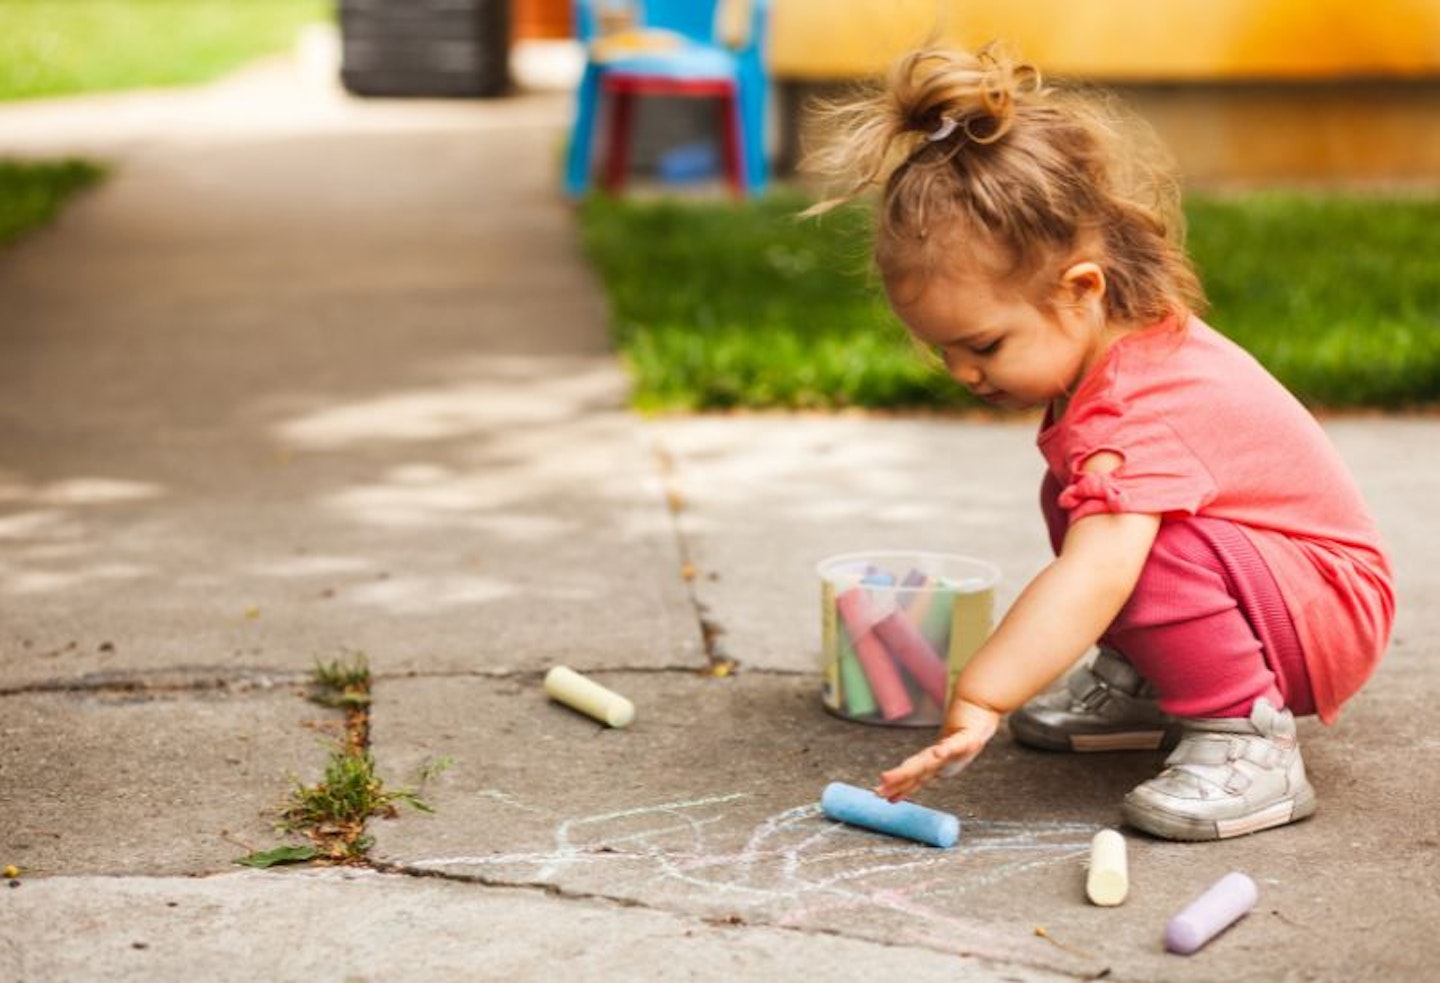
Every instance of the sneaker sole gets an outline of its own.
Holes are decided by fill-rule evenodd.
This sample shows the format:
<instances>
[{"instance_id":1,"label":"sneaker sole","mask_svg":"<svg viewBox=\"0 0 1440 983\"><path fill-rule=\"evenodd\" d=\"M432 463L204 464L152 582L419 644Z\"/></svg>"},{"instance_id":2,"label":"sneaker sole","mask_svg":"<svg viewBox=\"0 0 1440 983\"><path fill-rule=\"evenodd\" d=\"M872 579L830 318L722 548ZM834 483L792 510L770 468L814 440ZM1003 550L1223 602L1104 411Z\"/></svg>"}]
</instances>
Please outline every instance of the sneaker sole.
<instances>
[{"instance_id":1,"label":"sneaker sole","mask_svg":"<svg viewBox=\"0 0 1440 983\"><path fill-rule=\"evenodd\" d=\"M1181 735L1181 727L1143 730L1085 733L1076 733L1045 729L1031 725L1023 718L1012 718L1010 724L1011 735L1018 743L1042 750L1083 753L1117 751L1141 751L1168 750L1177 745Z\"/></svg>"},{"instance_id":2,"label":"sneaker sole","mask_svg":"<svg viewBox=\"0 0 1440 983\"><path fill-rule=\"evenodd\" d=\"M1220 820L1202 820L1181 816L1157 809L1147 804L1126 800L1122 806L1122 816L1128 824L1147 833L1167 840L1191 842L1213 841L1241 836L1303 820L1316 812L1316 800L1313 789L1308 786L1295 795L1243 816Z\"/></svg>"}]
</instances>

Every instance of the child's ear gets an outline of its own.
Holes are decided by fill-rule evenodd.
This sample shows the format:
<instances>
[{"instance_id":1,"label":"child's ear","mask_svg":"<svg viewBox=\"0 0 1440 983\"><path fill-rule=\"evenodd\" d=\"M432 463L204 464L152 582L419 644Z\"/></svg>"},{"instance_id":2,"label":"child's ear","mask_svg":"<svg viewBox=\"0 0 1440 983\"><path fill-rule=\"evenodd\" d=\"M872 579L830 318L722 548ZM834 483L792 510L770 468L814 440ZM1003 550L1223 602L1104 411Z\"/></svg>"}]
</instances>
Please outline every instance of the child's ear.
<instances>
[{"instance_id":1,"label":"child's ear","mask_svg":"<svg viewBox=\"0 0 1440 983\"><path fill-rule=\"evenodd\" d=\"M1061 279L1062 291L1071 302L1078 303L1098 301L1103 299L1106 291L1106 281L1103 269L1094 261L1082 261L1073 264L1064 271Z\"/></svg>"}]
</instances>

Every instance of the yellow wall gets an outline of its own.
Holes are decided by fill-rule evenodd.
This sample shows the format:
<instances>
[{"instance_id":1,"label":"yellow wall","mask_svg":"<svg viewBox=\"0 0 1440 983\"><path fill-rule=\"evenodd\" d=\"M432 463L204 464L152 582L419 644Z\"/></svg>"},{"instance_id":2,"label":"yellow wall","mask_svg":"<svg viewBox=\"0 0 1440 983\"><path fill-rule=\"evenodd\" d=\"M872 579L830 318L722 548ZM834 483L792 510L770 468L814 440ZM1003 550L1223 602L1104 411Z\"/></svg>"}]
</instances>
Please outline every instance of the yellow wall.
<instances>
[{"instance_id":1,"label":"yellow wall","mask_svg":"<svg viewBox=\"0 0 1440 983\"><path fill-rule=\"evenodd\" d=\"M770 61L778 78L838 80L881 72L896 55L934 36L948 44L971 47L999 38L1048 74L1124 81L1226 79L1329 79L1353 77L1440 77L1440 0L985 0L773 0Z\"/></svg>"}]
</instances>

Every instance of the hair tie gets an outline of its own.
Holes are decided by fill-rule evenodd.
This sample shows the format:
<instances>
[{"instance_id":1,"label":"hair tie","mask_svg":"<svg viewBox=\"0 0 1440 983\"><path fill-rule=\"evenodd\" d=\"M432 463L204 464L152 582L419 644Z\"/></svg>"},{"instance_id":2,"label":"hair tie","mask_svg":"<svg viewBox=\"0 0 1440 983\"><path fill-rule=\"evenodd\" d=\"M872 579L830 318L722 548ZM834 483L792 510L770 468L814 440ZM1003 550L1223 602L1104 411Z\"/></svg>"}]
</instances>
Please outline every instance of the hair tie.
<instances>
[{"instance_id":1,"label":"hair tie","mask_svg":"<svg viewBox=\"0 0 1440 983\"><path fill-rule=\"evenodd\" d=\"M940 122L934 130L927 134L928 141L933 143L944 140L952 135L959 126L959 121L954 117L946 115L940 117Z\"/></svg>"}]
</instances>

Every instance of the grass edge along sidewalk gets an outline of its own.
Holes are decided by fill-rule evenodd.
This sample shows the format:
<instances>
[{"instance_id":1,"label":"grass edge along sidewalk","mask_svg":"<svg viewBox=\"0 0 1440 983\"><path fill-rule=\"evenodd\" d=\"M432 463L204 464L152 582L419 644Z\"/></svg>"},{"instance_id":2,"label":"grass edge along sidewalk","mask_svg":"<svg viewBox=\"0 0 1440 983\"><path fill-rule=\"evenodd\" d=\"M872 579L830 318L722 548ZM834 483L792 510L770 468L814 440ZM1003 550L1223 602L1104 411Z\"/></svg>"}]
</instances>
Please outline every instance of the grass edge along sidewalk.
<instances>
[{"instance_id":1,"label":"grass edge along sidewalk","mask_svg":"<svg viewBox=\"0 0 1440 983\"><path fill-rule=\"evenodd\" d=\"M633 404L642 411L695 411L735 409L973 409L980 405L946 379L889 314L868 263L868 206L857 205L812 222L796 218L809 200L792 192L753 202L589 199L579 211L581 238L608 294L614 340L634 379ZM1440 227L1440 194L1406 197L1266 191L1237 195L1192 197L1187 206L1190 245L1212 305L1206 320L1244 346L1312 408L1401 410L1440 405L1440 255L1434 230Z\"/></svg>"},{"instance_id":2,"label":"grass edge along sidewalk","mask_svg":"<svg viewBox=\"0 0 1440 983\"><path fill-rule=\"evenodd\" d=\"M76 194L97 183L106 174L103 166L76 158L50 161L28 161L0 160L0 247L18 240L21 236L54 220L64 204Z\"/></svg>"},{"instance_id":3,"label":"grass edge along sidewalk","mask_svg":"<svg viewBox=\"0 0 1440 983\"><path fill-rule=\"evenodd\" d=\"M145 87L197 84L218 78L258 57L279 51L294 43L300 29L310 23L334 20L336 0L37 0L5 0L0 5L0 102Z\"/></svg>"}]
</instances>

